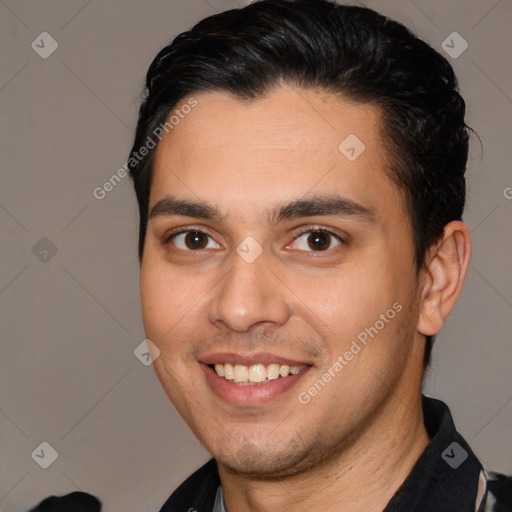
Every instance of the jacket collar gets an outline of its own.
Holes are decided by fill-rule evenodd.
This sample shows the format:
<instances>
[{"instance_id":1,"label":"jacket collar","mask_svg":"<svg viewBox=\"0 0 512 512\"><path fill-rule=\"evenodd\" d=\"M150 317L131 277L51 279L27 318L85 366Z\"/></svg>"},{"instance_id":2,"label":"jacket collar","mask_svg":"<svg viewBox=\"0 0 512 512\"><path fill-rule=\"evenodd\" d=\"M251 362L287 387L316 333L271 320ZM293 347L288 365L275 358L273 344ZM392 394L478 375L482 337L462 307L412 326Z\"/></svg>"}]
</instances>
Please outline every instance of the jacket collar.
<instances>
[{"instance_id":1,"label":"jacket collar","mask_svg":"<svg viewBox=\"0 0 512 512\"><path fill-rule=\"evenodd\" d=\"M431 441L405 481L385 508L383 512L399 512L403 511L426 512L434 510L438 512L446 512L461 511L474 512L476 508L480 474L483 468L467 443L456 430L451 414L447 406L441 401L423 396L422 401L425 425Z\"/></svg>"},{"instance_id":2,"label":"jacket collar","mask_svg":"<svg viewBox=\"0 0 512 512\"><path fill-rule=\"evenodd\" d=\"M483 468L467 443L456 430L448 407L442 401L423 396L422 403L425 425L431 441L402 485L382 512L452 512L456 510L462 512L475 512L478 508L479 479ZM216 461L211 459L177 488L159 512L169 512L177 510L193 510L197 512L212 512L220 480Z\"/></svg>"}]
</instances>

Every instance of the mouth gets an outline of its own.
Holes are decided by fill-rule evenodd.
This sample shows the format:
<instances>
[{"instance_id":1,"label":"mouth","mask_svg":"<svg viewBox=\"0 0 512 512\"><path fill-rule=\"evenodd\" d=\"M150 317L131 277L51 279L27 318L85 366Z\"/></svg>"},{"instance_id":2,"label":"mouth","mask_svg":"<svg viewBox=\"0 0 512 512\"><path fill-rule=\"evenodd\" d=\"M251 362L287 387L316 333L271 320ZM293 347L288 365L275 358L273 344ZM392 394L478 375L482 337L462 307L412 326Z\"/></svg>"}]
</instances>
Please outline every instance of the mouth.
<instances>
[{"instance_id":1,"label":"mouth","mask_svg":"<svg viewBox=\"0 0 512 512\"><path fill-rule=\"evenodd\" d=\"M220 354L212 358L199 362L200 366L206 377L207 382L216 395L224 401L232 404L245 406L260 405L270 402L290 392L313 366L308 363L279 358L267 354L257 355L245 358L240 356L229 354Z\"/></svg>"}]
</instances>

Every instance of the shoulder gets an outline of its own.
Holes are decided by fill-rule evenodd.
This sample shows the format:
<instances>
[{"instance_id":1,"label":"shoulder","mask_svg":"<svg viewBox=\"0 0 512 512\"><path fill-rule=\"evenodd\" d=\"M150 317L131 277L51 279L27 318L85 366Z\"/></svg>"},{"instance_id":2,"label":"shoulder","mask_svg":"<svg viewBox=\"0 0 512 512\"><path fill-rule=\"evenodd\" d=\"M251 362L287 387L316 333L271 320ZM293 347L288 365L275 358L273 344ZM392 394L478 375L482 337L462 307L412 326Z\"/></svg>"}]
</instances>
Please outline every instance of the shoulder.
<instances>
[{"instance_id":1,"label":"shoulder","mask_svg":"<svg viewBox=\"0 0 512 512\"><path fill-rule=\"evenodd\" d=\"M211 459L185 480L172 494L162 507L160 512L168 512L193 510L196 512L211 512L214 504L217 489L220 484L216 461Z\"/></svg>"},{"instance_id":2,"label":"shoulder","mask_svg":"<svg viewBox=\"0 0 512 512\"><path fill-rule=\"evenodd\" d=\"M487 476L487 489L488 493L486 506L485 508L485 512L512 512L512 476L508 476L490 471Z\"/></svg>"}]
</instances>

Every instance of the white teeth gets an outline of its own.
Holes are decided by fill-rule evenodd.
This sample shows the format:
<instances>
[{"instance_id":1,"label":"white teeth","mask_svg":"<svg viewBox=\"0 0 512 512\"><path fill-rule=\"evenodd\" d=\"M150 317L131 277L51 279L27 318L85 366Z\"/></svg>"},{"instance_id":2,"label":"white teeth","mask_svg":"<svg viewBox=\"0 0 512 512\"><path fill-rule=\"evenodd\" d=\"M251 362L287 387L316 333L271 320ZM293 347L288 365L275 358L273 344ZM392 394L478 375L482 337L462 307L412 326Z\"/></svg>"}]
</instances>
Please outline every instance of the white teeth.
<instances>
[{"instance_id":1,"label":"white teeth","mask_svg":"<svg viewBox=\"0 0 512 512\"><path fill-rule=\"evenodd\" d=\"M236 364L234 367L234 381L238 383L248 382L249 378L249 372L247 367L245 366Z\"/></svg>"},{"instance_id":2,"label":"white teeth","mask_svg":"<svg viewBox=\"0 0 512 512\"><path fill-rule=\"evenodd\" d=\"M257 365L252 365L249 370L249 381L252 382L257 383L265 381L266 377L266 370L264 365L260 364L255 364Z\"/></svg>"},{"instance_id":3,"label":"white teeth","mask_svg":"<svg viewBox=\"0 0 512 512\"><path fill-rule=\"evenodd\" d=\"M270 380L274 380L278 378L279 376L279 365L277 364L269 364L267 368L267 379Z\"/></svg>"},{"instance_id":4,"label":"white teeth","mask_svg":"<svg viewBox=\"0 0 512 512\"><path fill-rule=\"evenodd\" d=\"M306 365L297 366L281 365L274 363L270 364L266 367L262 364L254 364L249 367L237 364L233 365L228 363L224 364L218 363L214 365L215 372L221 377L239 384L254 384L277 379L280 377L287 377L291 374L296 376Z\"/></svg>"},{"instance_id":5,"label":"white teeth","mask_svg":"<svg viewBox=\"0 0 512 512\"><path fill-rule=\"evenodd\" d=\"M281 377L285 377L289 375L289 371L290 367L287 365L281 365L279 373L280 373Z\"/></svg>"},{"instance_id":6,"label":"white teeth","mask_svg":"<svg viewBox=\"0 0 512 512\"><path fill-rule=\"evenodd\" d=\"M224 377L229 380L233 380L234 378L234 370L232 365L228 363L227 362L224 366ZM218 366L222 366L224 365L220 365ZM218 374L221 376L223 375Z\"/></svg>"}]
</instances>

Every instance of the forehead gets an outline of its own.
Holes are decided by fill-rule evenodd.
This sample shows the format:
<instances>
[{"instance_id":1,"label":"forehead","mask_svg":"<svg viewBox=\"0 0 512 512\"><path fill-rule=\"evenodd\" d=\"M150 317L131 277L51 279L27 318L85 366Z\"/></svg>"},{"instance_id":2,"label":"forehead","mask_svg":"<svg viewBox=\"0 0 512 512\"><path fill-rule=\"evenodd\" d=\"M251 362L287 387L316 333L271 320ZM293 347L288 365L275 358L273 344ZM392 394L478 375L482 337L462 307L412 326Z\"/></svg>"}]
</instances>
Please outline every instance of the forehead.
<instances>
[{"instance_id":1,"label":"forehead","mask_svg":"<svg viewBox=\"0 0 512 512\"><path fill-rule=\"evenodd\" d=\"M326 193L342 195L374 209L382 209L397 204L398 192L388 176L386 151L380 133L381 114L379 108L366 104L356 104L335 96L289 86L282 86L265 96L252 101L242 100L224 92L210 92L193 95L197 105L181 118L162 139L157 148L150 199L150 208L166 194L196 200L207 200L216 204L223 210L236 209L243 213L285 200L295 200L310 194ZM186 98L176 109L190 100Z\"/></svg>"}]
</instances>

